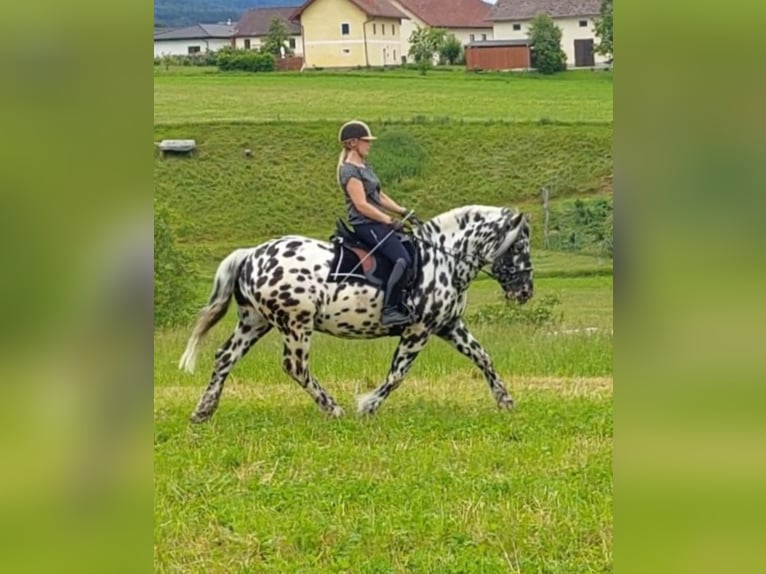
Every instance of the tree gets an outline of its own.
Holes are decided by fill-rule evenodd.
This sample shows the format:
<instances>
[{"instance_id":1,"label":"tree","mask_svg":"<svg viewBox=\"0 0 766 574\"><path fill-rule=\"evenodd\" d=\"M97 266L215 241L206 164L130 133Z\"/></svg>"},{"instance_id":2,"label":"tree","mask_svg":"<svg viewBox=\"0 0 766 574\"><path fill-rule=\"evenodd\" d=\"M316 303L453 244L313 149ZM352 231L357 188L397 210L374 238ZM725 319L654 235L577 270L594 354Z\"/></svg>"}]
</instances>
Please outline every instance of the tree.
<instances>
[{"instance_id":1,"label":"tree","mask_svg":"<svg viewBox=\"0 0 766 574\"><path fill-rule=\"evenodd\" d=\"M439 53L442 59L452 65L459 61L463 52L463 47L461 42L455 35L450 33L445 35L443 42L439 49Z\"/></svg>"},{"instance_id":2,"label":"tree","mask_svg":"<svg viewBox=\"0 0 766 574\"><path fill-rule=\"evenodd\" d=\"M282 56L281 51L283 48L286 55L293 55L288 45L289 35L283 21L279 18L275 16L271 20L266 40L261 48L262 52L272 54L276 59Z\"/></svg>"},{"instance_id":3,"label":"tree","mask_svg":"<svg viewBox=\"0 0 766 574\"><path fill-rule=\"evenodd\" d=\"M528 34L531 41L532 59L532 66L543 74L552 74L566 69L566 56L561 47L562 30L554 22L550 16L544 13L539 13L533 20Z\"/></svg>"},{"instance_id":4,"label":"tree","mask_svg":"<svg viewBox=\"0 0 766 574\"><path fill-rule=\"evenodd\" d=\"M438 52L444 41L446 32L442 29L428 27L424 28L419 27L412 32L409 38L410 45L409 54L414 59L420 70L421 74L425 74L428 69L432 66L434 55Z\"/></svg>"},{"instance_id":5,"label":"tree","mask_svg":"<svg viewBox=\"0 0 766 574\"><path fill-rule=\"evenodd\" d=\"M613 0L601 0L600 13L600 17L597 21L594 31L601 42L596 46L595 51L601 55L613 57Z\"/></svg>"}]
</instances>

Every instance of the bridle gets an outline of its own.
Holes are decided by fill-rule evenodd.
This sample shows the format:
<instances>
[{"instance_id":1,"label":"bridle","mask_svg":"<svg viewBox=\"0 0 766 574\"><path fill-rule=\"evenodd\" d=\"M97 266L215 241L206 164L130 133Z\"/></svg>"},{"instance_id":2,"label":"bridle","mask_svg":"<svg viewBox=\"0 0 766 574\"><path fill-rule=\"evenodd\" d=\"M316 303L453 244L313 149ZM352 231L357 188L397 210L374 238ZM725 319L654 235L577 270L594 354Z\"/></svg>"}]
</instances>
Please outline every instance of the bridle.
<instances>
[{"instance_id":1,"label":"bridle","mask_svg":"<svg viewBox=\"0 0 766 574\"><path fill-rule=\"evenodd\" d=\"M429 241L421 237L415 236L413 233L411 236L414 240L419 242L444 254L452 257L467 264L472 267L477 267L479 272L484 274L500 283L500 278L490 271L483 268L491 262L484 258L470 257L470 262L468 256L440 247ZM511 278L522 272L531 272L533 268L530 266L523 269L519 270L514 267L510 270Z\"/></svg>"}]
</instances>

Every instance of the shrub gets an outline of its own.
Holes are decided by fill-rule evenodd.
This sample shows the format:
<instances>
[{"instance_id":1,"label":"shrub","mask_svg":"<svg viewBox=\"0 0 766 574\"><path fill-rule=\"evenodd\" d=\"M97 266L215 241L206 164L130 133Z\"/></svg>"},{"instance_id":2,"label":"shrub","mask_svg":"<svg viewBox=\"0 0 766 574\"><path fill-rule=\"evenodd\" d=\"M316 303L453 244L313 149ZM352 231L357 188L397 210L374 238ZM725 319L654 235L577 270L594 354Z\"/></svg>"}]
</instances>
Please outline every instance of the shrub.
<instances>
[{"instance_id":1,"label":"shrub","mask_svg":"<svg viewBox=\"0 0 766 574\"><path fill-rule=\"evenodd\" d=\"M385 185L389 186L399 182L406 178L414 177L420 174L427 156L423 147L412 135L402 132L383 132L376 143L375 152L375 170Z\"/></svg>"},{"instance_id":2,"label":"shrub","mask_svg":"<svg viewBox=\"0 0 766 574\"><path fill-rule=\"evenodd\" d=\"M190 284L193 278L188 260L179 249L176 244L174 231L171 222L171 214L165 206L155 201L154 234L154 323L155 327L166 327L180 324L189 320L194 312Z\"/></svg>"},{"instance_id":3,"label":"shrub","mask_svg":"<svg viewBox=\"0 0 766 574\"><path fill-rule=\"evenodd\" d=\"M613 199L611 198L577 199L573 202L567 202L551 211L549 226L549 242L551 248L560 250L582 252L609 257L613 257Z\"/></svg>"},{"instance_id":4,"label":"shrub","mask_svg":"<svg viewBox=\"0 0 766 574\"><path fill-rule=\"evenodd\" d=\"M563 318L563 313L555 309L560 303L560 299L555 295L550 294L538 298L534 298L523 306L514 301L484 305L478 310L467 314L466 319L469 324L503 324L522 325L537 328L559 324Z\"/></svg>"},{"instance_id":5,"label":"shrub","mask_svg":"<svg viewBox=\"0 0 766 574\"><path fill-rule=\"evenodd\" d=\"M531 45L532 66L543 74L551 74L566 70L566 57L561 47L562 31L546 13L540 13L533 19L529 34Z\"/></svg>"},{"instance_id":6,"label":"shrub","mask_svg":"<svg viewBox=\"0 0 766 574\"><path fill-rule=\"evenodd\" d=\"M235 71L235 70L252 72L273 71L275 68L275 60L274 56L268 53L257 52L250 50L241 50L230 47L226 47L218 51L217 56L217 64L219 69L223 71Z\"/></svg>"}]
</instances>

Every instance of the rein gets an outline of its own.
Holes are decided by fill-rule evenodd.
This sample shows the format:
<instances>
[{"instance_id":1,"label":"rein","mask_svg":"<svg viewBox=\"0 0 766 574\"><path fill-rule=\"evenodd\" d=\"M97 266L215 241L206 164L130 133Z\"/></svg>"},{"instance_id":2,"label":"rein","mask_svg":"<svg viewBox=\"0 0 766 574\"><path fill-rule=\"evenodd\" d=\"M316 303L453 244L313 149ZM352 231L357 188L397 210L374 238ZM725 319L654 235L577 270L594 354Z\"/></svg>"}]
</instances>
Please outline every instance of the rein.
<instances>
[{"instance_id":1,"label":"rein","mask_svg":"<svg viewBox=\"0 0 766 574\"><path fill-rule=\"evenodd\" d=\"M442 253L469 264L469 265L474 266L477 258L473 257L472 256L470 262L468 257L440 247L431 242L420 237L416 237L413 233L413 239ZM478 259L478 271L497 281L501 280L493 273L484 269L484 268L489 262L482 259ZM511 272L513 276L517 273L522 272L515 269ZM523 269L523 271L531 271L532 267Z\"/></svg>"}]
</instances>

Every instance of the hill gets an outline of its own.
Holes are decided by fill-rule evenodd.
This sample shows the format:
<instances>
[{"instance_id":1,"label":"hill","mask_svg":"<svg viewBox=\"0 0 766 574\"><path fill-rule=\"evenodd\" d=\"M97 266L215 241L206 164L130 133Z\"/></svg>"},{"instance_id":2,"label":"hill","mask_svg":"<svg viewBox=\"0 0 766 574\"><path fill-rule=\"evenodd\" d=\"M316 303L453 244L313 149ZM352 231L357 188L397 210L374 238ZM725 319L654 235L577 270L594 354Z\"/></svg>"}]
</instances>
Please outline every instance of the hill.
<instances>
[{"instance_id":1,"label":"hill","mask_svg":"<svg viewBox=\"0 0 766 574\"><path fill-rule=\"evenodd\" d=\"M235 123L157 126L154 138L194 138L200 146L196 157L155 159L155 196L176 211L179 240L205 275L230 249L255 243L275 235L297 233L325 239L331 233L335 218L344 215L342 197L334 178L338 151L336 123L323 121L296 123ZM425 218L460 205L477 203L527 207L541 222L540 187L549 187L558 201L567 197L587 197L606 193L612 176L611 125L548 126L499 124L464 124L459 127L435 123L394 123L375 126L379 139L375 142L370 159L388 190L402 204L415 208ZM539 248L542 234L535 233L535 241ZM243 149L252 149L252 158L243 154Z\"/></svg>"},{"instance_id":2,"label":"hill","mask_svg":"<svg viewBox=\"0 0 766 574\"><path fill-rule=\"evenodd\" d=\"M554 78L507 75L476 75L450 71L420 76L416 72L277 74L224 74L213 70L155 69L155 141L167 138L196 139L199 148L194 157L155 158L155 198L174 212L173 229L184 252L191 257L204 291L217 264L232 248L254 244L275 235L294 233L327 239L333 229L335 219L344 215L343 201L334 173L338 155L337 128L350 117L366 118L378 138L369 157L385 186L400 203L416 209L421 217L429 217L457 206L473 203L505 205L522 208L533 215L536 270L564 275L609 272L608 241L611 236L612 124L611 74L569 72ZM543 251L541 190L545 186L551 193L550 250Z\"/></svg>"},{"instance_id":3,"label":"hill","mask_svg":"<svg viewBox=\"0 0 766 574\"><path fill-rule=\"evenodd\" d=\"M198 23L209 23L222 22L228 19L234 21L238 20L241 14L248 9L260 7L297 6L302 3L298 0L155 0L154 7L154 21L155 27L170 27L183 26Z\"/></svg>"}]
</instances>

